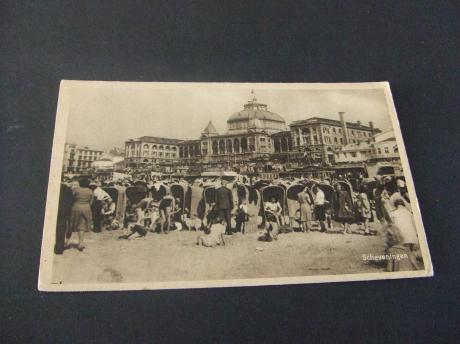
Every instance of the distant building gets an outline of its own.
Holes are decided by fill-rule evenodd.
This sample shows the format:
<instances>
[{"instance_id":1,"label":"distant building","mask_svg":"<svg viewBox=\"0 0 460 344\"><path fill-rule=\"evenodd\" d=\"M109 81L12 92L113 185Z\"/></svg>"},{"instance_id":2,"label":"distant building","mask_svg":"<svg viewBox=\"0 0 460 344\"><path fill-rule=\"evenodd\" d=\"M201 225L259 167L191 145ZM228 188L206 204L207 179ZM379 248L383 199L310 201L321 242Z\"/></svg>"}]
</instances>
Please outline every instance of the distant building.
<instances>
[{"instance_id":1,"label":"distant building","mask_svg":"<svg viewBox=\"0 0 460 344\"><path fill-rule=\"evenodd\" d=\"M88 147L76 145L77 144L66 143L64 150L63 171L66 172L79 173L89 169L94 161L99 160L104 152L102 150L92 149Z\"/></svg>"},{"instance_id":2,"label":"distant building","mask_svg":"<svg viewBox=\"0 0 460 344\"><path fill-rule=\"evenodd\" d=\"M193 140L185 140L167 139L147 136L134 140L126 141L125 148L126 164L131 167L140 166L146 164L163 165L168 162L172 163L179 162L188 166L199 165L209 168L226 168L237 165L243 165L254 160L268 160L270 154L274 152L274 148L271 135L283 131L287 130L285 120L280 116L268 110L268 105L259 102L255 97L244 105L242 110L231 115L227 121L227 132L219 134L211 120L204 129L199 139Z\"/></svg>"},{"instance_id":3,"label":"distant building","mask_svg":"<svg viewBox=\"0 0 460 344\"><path fill-rule=\"evenodd\" d=\"M92 162L91 166L93 171L96 172L102 172L113 171L113 166L114 164L112 160L108 158L102 158L102 159Z\"/></svg>"},{"instance_id":4,"label":"distant building","mask_svg":"<svg viewBox=\"0 0 460 344\"><path fill-rule=\"evenodd\" d=\"M179 144L182 140L149 136L145 136L135 139L131 139L125 142L125 163L126 167L135 167L158 164L177 162L179 157Z\"/></svg>"},{"instance_id":5,"label":"distant building","mask_svg":"<svg viewBox=\"0 0 460 344\"><path fill-rule=\"evenodd\" d=\"M391 161L399 162L400 158L399 151L396 140L393 130L390 129L375 135L373 139L372 148L372 152L369 158L372 162L382 161L393 162Z\"/></svg>"},{"instance_id":6,"label":"distant building","mask_svg":"<svg viewBox=\"0 0 460 344\"><path fill-rule=\"evenodd\" d=\"M120 156L116 156L106 153L102 155L100 159L92 162L91 166L93 171L96 172L114 171L118 171L124 168L124 158Z\"/></svg>"},{"instance_id":7,"label":"distant building","mask_svg":"<svg viewBox=\"0 0 460 344\"><path fill-rule=\"evenodd\" d=\"M356 144L359 142L365 142L370 140L374 134L381 131L373 127L373 123L369 121L369 126L362 125L360 121L353 123L344 121L344 112L339 112L339 120L330 119L315 117L304 120L295 121L289 125L291 131L291 135L293 143L293 150L302 151L307 150L315 158L331 164L335 164L335 151L349 144Z\"/></svg>"},{"instance_id":8,"label":"distant building","mask_svg":"<svg viewBox=\"0 0 460 344\"><path fill-rule=\"evenodd\" d=\"M260 102L254 97L244 105L242 110L231 115L227 121L227 132L220 135L210 121L208 125L204 130L200 138L201 154L201 163L209 167L241 166L252 161L267 161L270 154L274 152L274 147L271 135L283 131L287 129L285 120L279 115L268 110L268 106Z\"/></svg>"},{"instance_id":9,"label":"distant building","mask_svg":"<svg viewBox=\"0 0 460 344\"><path fill-rule=\"evenodd\" d=\"M335 151L335 164L350 163L367 162L369 159L372 152L372 147L370 143L366 142L359 142L357 143L352 143L344 146L340 149Z\"/></svg>"},{"instance_id":10,"label":"distant building","mask_svg":"<svg viewBox=\"0 0 460 344\"><path fill-rule=\"evenodd\" d=\"M124 148L114 147L106 152L112 156L123 156L123 158L125 154L125 150Z\"/></svg>"}]
</instances>

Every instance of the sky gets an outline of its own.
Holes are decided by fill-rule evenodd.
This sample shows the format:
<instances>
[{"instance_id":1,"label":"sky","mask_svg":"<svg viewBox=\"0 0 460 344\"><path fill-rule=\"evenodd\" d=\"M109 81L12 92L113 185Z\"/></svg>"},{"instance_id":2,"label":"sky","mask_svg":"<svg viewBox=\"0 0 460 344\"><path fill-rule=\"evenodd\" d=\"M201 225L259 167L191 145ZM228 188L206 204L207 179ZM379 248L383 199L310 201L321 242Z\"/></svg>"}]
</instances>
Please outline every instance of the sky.
<instances>
[{"instance_id":1,"label":"sky","mask_svg":"<svg viewBox=\"0 0 460 344\"><path fill-rule=\"evenodd\" d=\"M231 84L202 84L198 86L184 85L178 88L164 84L153 87L136 83L117 83L116 88L109 83L100 84L96 87L90 83L76 83L71 89L66 141L100 149L109 149L115 147L124 148L125 141L143 136L155 136L182 139L198 139L208 122L212 121L219 133L225 133L227 129L226 120L234 113L242 110L244 104L255 96L258 101L268 105L268 110L281 115L286 121L287 125L294 121L315 117L338 119L338 112L343 111L347 122L355 122L359 120L366 126L372 120L375 127L384 130L391 128L391 123L383 89L336 89L332 90L292 89L277 89L248 84L239 84L237 88Z\"/></svg>"}]
</instances>

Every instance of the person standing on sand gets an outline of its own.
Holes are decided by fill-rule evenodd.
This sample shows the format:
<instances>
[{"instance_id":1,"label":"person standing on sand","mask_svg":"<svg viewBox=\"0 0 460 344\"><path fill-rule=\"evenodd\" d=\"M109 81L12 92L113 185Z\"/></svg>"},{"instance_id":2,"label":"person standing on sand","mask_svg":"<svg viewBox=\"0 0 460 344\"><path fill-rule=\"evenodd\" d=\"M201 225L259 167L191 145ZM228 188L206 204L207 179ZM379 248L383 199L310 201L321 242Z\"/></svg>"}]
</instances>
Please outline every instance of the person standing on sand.
<instances>
[{"instance_id":1,"label":"person standing on sand","mask_svg":"<svg viewBox=\"0 0 460 344\"><path fill-rule=\"evenodd\" d=\"M308 188L303 189L298 195L298 199L300 206L300 219L302 230L302 232L309 232L309 223L311 220L311 203L310 196L308 192Z\"/></svg>"},{"instance_id":2,"label":"person standing on sand","mask_svg":"<svg viewBox=\"0 0 460 344\"><path fill-rule=\"evenodd\" d=\"M72 207L70 219L70 230L79 232L78 233L79 240L78 249L80 252L84 250L83 239L84 241L84 231L90 231L91 226L92 218L91 204L93 200L93 191L89 188L90 182L88 179L82 179L79 183L80 186L74 189L73 190L74 203Z\"/></svg>"},{"instance_id":3,"label":"person standing on sand","mask_svg":"<svg viewBox=\"0 0 460 344\"><path fill-rule=\"evenodd\" d=\"M336 190L335 196L337 201L335 203L337 208L336 211L336 217L338 221L342 224L342 234L351 233L351 231L349 223L351 222L352 214L352 204L350 196L348 192L342 189L341 184L336 184L335 188Z\"/></svg>"},{"instance_id":4,"label":"person standing on sand","mask_svg":"<svg viewBox=\"0 0 460 344\"><path fill-rule=\"evenodd\" d=\"M215 208L218 212L219 217L224 220L225 220L226 224L226 235L232 235L231 220L231 212L233 208L233 195L231 190L227 186L227 181L223 179L221 181L221 187L216 190L216 201Z\"/></svg>"},{"instance_id":5,"label":"person standing on sand","mask_svg":"<svg viewBox=\"0 0 460 344\"><path fill-rule=\"evenodd\" d=\"M236 218L236 227L235 231L238 232L242 232L240 233L245 234L245 223L249 220L248 217L248 207L247 200L243 200L239 206L238 207Z\"/></svg>"},{"instance_id":6,"label":"person standing on sand","mask_svg":"<svg viewBox=\"0 0 460 344\"><path fill-rule=\"evenodd\" d=\"M314 210L316 218L316 220L318 220L320 224L320 228L321 233L326 231L325 222L326 218L325 209L325 195L323 191L316 185L314 185L313 188L313 192L315 196L314 199Z\"/></svg>"},{"instance_id":7,"label":"person standing on sand","mask_svg":"<svg viewBox=\"0 0 460 344\"><path fill-rule=\"evenodd\" d=\"M66 184L62 183L59 196L59 203L57 215L56 236L56 241L54 250L55 254L62 254L64 250L65 246L66 236L70 237L71 233L68 229L69 221L70 219L73 201L73 196L72 189Z\"/></svg>"},{"instance_id":8,"label":"person standing on sand","mask_svg":"<svg viewBox=\"0 0 460 344\"><path fill-rule=\"evenodd\" d=\"M369 222L371 218L372 214L371 213L371 206L366 193L364 189L362 187L358 196L358 200L359 212L362 218L364 227L365 235L370 235L371 233Z\"/></svg>"},{"instance_id":9,"label":"person standing on sand","mask_svg":"<svg viewBox=\"0 0 460 344\"><path fill-rule=\"evenodd\" d=\"M168 234L171 227L171 215L172 211L175 207L175 200L172 196L169 187L166 191L166 195L164 196L160 202L159 206L160 218L160 225L161 233L164 234Z\"/></svg>"}]
</instances>

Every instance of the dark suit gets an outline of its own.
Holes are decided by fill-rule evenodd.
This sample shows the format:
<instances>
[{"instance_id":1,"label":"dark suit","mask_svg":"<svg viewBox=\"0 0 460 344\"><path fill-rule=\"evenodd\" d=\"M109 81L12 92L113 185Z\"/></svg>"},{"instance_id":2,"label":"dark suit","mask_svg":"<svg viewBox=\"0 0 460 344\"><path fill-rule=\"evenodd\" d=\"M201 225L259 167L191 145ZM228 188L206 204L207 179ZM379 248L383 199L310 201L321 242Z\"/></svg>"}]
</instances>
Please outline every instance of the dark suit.
<instances>
[{"instance_id":1,"label":"dark suit","mask_svg":"<svg viewBox=\"0 0 460 344\"><path fill-rule=\"evenodd\" d=\"M232 191L226 187L221 187L216 190L216 203L215 207L219 214L219 216L225 220L227 224L226 230L227 234L231 233L231 211L233 207L233 198Z\"/></svg>"},{"instance_id":2,"label":"dark suit","mask_svg":"<svg viewBox=\"0 0 460 344\"><path fill-rule=\"evenodd\" d=\"M67 185L61 184L58 209L56 231L56 241L54 251L57 254L62 254L64 250L65 238L70 236L72 234L68 230L68 224L70 217L71 210L73 202L73 194L71 189Z\"/></svg>"}]
</instances>

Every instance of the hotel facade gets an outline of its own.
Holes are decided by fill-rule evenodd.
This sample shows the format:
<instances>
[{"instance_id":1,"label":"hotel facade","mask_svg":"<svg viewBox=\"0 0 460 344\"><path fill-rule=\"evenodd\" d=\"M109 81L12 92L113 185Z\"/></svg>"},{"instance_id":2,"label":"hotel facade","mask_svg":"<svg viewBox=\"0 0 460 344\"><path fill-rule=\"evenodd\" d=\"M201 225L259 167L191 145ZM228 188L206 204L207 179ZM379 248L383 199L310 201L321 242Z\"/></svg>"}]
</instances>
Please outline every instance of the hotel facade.
<instances>
[{"instance_id":1,"label":"hotel facade","mask_svg":"<svg viewBox=\"0 0 460 344\"><path fill-rule=\"evenodd\" d=\"M79 173L91 168L93 162L99 160L105 151L90 148L90 147L69 143L65 143L64 151L63 168L63 172Z\"/></svg>"}]
</instances>

